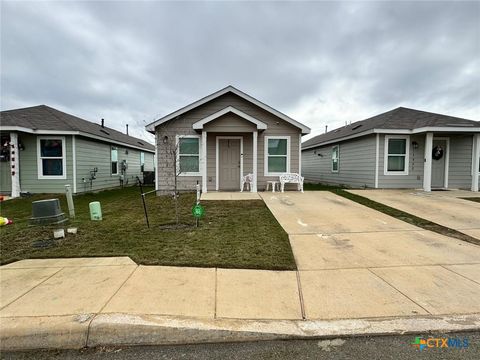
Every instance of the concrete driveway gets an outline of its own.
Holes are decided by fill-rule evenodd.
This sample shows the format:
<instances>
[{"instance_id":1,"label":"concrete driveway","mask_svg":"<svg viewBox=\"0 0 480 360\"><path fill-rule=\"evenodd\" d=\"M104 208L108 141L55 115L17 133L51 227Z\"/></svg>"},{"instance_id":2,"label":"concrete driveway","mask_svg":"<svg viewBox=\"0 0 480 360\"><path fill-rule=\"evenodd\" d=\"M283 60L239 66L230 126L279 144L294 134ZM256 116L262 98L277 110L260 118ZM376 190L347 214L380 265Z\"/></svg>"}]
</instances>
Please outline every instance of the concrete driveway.
<instances>
[{"instance_id":1,"label":"concrete driveway","mask_svg":"<svg viewBox=\"0 0 480 360\"><path fill-rule=\"evenodd\" d=\"M480 198L480 194L466 191L435 191L428 193L422 191L402 190L349 190L349 192L363 196L375 201L436 223L459 231L480 239L480 203L460 198L476 196Z\"/></svg>"},{"instance_id":2,"label":"concrete driveway","mask_svg":"<svg viewBox=\"0 0 480 360\"><path fill-rule=\"evenodd\" d=\"M300 283L306 317L310 319L378 317L385 316L410 316L418 314L432 314L473 313L480 312L480 304L475 298L480 296L480 247L421 229L331 193L319 191L300 193L261 193L262 197L279 222L288 233L299 271Z\"/></svg>"}]
</instances>

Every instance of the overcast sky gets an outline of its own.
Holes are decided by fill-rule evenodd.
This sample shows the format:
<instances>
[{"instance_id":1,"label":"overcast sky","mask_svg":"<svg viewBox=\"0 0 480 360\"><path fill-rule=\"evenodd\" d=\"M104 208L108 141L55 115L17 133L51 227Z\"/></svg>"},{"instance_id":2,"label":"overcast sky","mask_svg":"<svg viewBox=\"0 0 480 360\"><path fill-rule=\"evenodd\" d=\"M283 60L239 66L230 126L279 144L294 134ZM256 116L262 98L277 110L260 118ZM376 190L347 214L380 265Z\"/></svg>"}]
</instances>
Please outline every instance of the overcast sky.
<instances>
[{"instance_id":1,"label":"overcast sky","mask_svg":"<svg viewBox=\"0 0 480 360\"><path fill-rule=\"evenodd\" d=\"M230 84L311 127L314 135L321 133L328 123L329 129L403 106L480 120L480 2L174 2L35 2L1 1L1 110L45 104L92 121L105 117L106 125L123 131L127 122L135 135L148 139L143 129L143 125Z\"/></svg>"}]
</instances>

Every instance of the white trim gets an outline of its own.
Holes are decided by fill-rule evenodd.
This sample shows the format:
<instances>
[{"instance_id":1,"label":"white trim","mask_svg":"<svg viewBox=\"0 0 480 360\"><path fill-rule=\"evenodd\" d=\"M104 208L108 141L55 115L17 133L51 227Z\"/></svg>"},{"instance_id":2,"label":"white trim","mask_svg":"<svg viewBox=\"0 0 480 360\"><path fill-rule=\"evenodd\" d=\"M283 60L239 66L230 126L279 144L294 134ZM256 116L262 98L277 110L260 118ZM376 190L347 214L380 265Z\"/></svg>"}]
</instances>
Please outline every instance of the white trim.
<instances>
[{"instance_id":1,"label":"white trim","mask_svg":"<svg viewBox=\"0 0 480 360\"><path fill-rule=\"evenodd\" d=\"M219 191L219 139L239 139L240 141L240 176L238 189L240 189L241 183L242 183L243 173L243 136L216 136L216 187L216 191Z\"/></svg>"},{"instance_id":2,"label":"white trim","mask_svg":"<svg viewBox=\"0 0 480 360\"><path fill-rule=\"evenodd\" d=\"M19 162L20 152L18 145L19 141L18 140L18 135L15 131L10 133L10 150L9 148L10 156L9 168L11 179L11 197L15 198L20 196L21 189L20 180L20 166Z\"/></svg>"},{"instance_id":3,"label":"white trim","mask_svg":"<svg viewBox=\"0 0 480 360\"><path fill-rule=\"evenodd\" d=\"M37 176L38 180L42 180L46 179L57 180L67 179L66 160L67 156L66 155L67 149L65 136L37 136ZM41 140L50 140L48 139L61 140L62 142L62 158L61 156L62 164L62 175L43 175L43 166L41 154ZM60 159L60 157L50 157L53 159Z\"/></svg>"},{"instance_id":4,"label":"white trim","mask_svg":"<svg viewBox=\"0 0 480 360\"><path fill-rule=\"evenodd\" d=\"M0 131L16 131L40 135L76 135L94 139L123 146L128 148L132 148L142 150L147 152L154 153L154 151L140 146L137 146L118 141L112 139L83 132L78 131L58 130L39 130L22 127L16 126L0 126ZM149 142L139 139L144 142L151 145Z\"/></svg>"},{"instance_id":5,"label":"white trim","mask_svg":"<svg viewBox=\"0 0 480 360\"><path fill-rule=\"evenodd\" d=\"M302 159L301 142L302 135L300 132L299 137L298 143L299 153L299 166L298 173L301 177L302 171Z\"/></svg>"},{"instance_id":6,"label":"white trim","mask_svg":"<svg viewBox=\"0 0 480 360\"><path fill-rule=\"evenodd\" d=\"M359 137L362 137L373 133L384 134L391 134L406 135L422 133L427 132L442 132L446 133L450 132L469 133L476 133L480 132L480 127L424 127L411 130L412 129L372 129L361 132L348 136L341 137L328 140L327 141L311 145L307 147L303 147L301 151L306 150L313 148L323 147L323 146Z\"/></svg>"},{"instance_id":7,"label":"white trim","mask_svg":"<svg viewBox=\"0 0 480 360\"><path fill-rule=\"evenodd\" d=\"M431 182L432 164L432 160L433 138L433 133L429 132L425 134L425 141L424 164L424 177L423 190L427 192L431 192Z\"/></svg>"},{"instance_id":8,"label":"white trim","mask_svg":"<svg viewBox=\"0 0 480 360\"><path fill-rule=\"evenodd\" d=\"M386 134L390 133L395 134L415 134L427 132L480 132L480 127L472 127L466 126L464 127L460 126L455 127L426 127L411 129L374 129L374 133L382 133Z\"/></svg>"},{"instance_id":9,"label":"white trim","mask_svg":"<svg viewBox=\"0 0 480 360\"><path fill-rule=\"evenodd\" d=\"M252 192L257 192L257 186L258 180L257 182L258 172L257 168L258 158L258 131L253 131L252 136L253 134L253 183L251 189Z\"/></svg>"},{"instance_id":10,"label":"white trim","mask_svg":"<svg viewBox=\"0 0 480 360\"><path fill-rule=\"evenodd\" d=\"M76 139L75 135L72 135L72 160L73 166L72 164L73 170L72 172L73 176L73 194L76 194L77 192L77 170L76 151Z\"/></svg>"},{"instance_id":11,"label":"white trim","mask_svg":"<svg viewBox=\"0 0 480 360\"><path fill-rule=\"evenodd\" d=\"M229 106L225 108L196 122L191 126L195 130L202 130L205 124L206 124L226 114L231 112L256 125L258 130L267 130L267 124L239 110L232 106Z\"/></svg>"},{"instance_id":12,"label":"white trim","mask_svg":"<svg viewBox=\"0 0 480 360\"><path fill-rule=\"evenodd\" d=\"M110 176L120 175L119 174L119 162L118 157L119 151L118 153L118 148L119 147L110 145ZM112 170L112 165L113 161L112 156L112 151L115 150L117 151L116 169L116 173L113 173ZM114 148L116 149L113 149Z\"/></svg>"},{"instance_id":13,"label":"white trim","mask_svg":"<svg viewBox=\"0 0 480 360\"><path fill-rule=\"evenodd\" d=\"M410 139L410 135L385 135L384 152L384 175L394 175L404 176L409 174L409 159ZM388 171L388 155L389 157L388 148L388 141L391 139L403 139L406 141L405 148L406 146L405 154L404 171ZM404 154L390 154L393 156L401 156Z\"/></svg>"},{"instance_id":14,"label":"white trim","mask_svg":"<svg viewBox=\"0 0 480 360\"><path fill-rule=\"evenodd\" d=\"M180 151L179 142L180 138L198 138L199 140L199 151L198 155L199 159L199 171L197 172L179 172L178 176L202 176L202 157L201 159L202 140L200 135L176 135L176 141L175 145L177 150L176 153L176 159L178 172L180 169L180 164L179 160L180 156Z\"/></svg>"},{"instance_id":15,"label":"white trim","mask_svg":"<svg viewBox=\"0 0 480 360\"><path fill-rule=\"evenodd\" d=\"M207 135L208 135L207 131L203 131L202 133L201 144L201 158L200 162L201 162L202 184L202 192L206 193L207 191Z\"/></svg>"},{"instance_id":16,"label":"white trim","mask_svg":"<svg viewBox=\"0 0 480 360\"><path fill-rule=\"evenodd\" d=\"M159 138L155 137L155 147L154 162L155 180L155 190L158 191L159 189L159 173L158 168L159 170L158 161L158 142L157 144L158 139Z\"/></svg>"},{"instance_id":17,"label":"white trim","mask_svg":"<svg viewBox=\"0 0 480 360\"><path fill-rule=\"evenodd\" d=\"M375 172L374 187L377 188L379 187L379 154L380 138L380 134L377 133L376 136L376 143L375 162Z\"/></svg>"},{"instance_id":18,"label":"white trim","mask_svg":"<svg viewBox=\"0 0 480 360\"><path fill-rule=\"evenodd\" d=\"M444 182L443 187L448 190L449 178L449 168L450 148L450 138L448 137L433 137L433 142L436 140L441 140L446 141L446 146L447 148L445 154L445 161L444 178ZM433 152L433 147L432 150Z\"/></svg>"},{"instance_id":19,"label":"white trim","mask_svg":"<svg viewBox=\"0 0 480 360\"><path fill-rule=\"evenodd\" d=\"M480 163L480 134L476 134L473 136L472 153L472 183L471 190L475 192L479 192L479 183L478 185L480 174L480 169L479 171Z\"/></svg>"},{"instance_id":20,"label":"white trim","mask_svg":"<svg viewBox=\"0 0 480 360\"><path fill-rule=\"evenodd\" d=\"M163 123L164 123L201 105L230 92L250 102L268 112L276 116L302 130L302 134L309 134L311 130L306 126L267 105L245 93L231 86L228 86L224 88L188 105L172 113L149 124L145 127L148 132L155 132L155 128Z\"/></svg>"},{"instance_id":21,"label":"white trim","mask_svg":"<svg viewBox=\"0 0 480 360\"><path fill-rule=\"evenodd\" d=\"M338 173L339 171L340 155L340 151L339 146L338 144L331 147L331 172L334 173ZM334 170L333 167L333 162L334 158L333 157L334 149L337 148L336 156L337 164L337 170Z\"/></svg>"},{"instance_id":22,"label":"white trim","mask_svg":"<svg viewBox=\"0 0 480 360\"><path fill-rule=\"evenodd\" d=\"M264 176L278 176L284 173L289 173L290 171L290 153L291 141L290 136L265 136L264 139ZM286 171L284 172L270 173L268 171L268 141L271 139L286 139L287 141L287 151L286 158L287 156L286 167Z\"/></svg>"}]
</instances>

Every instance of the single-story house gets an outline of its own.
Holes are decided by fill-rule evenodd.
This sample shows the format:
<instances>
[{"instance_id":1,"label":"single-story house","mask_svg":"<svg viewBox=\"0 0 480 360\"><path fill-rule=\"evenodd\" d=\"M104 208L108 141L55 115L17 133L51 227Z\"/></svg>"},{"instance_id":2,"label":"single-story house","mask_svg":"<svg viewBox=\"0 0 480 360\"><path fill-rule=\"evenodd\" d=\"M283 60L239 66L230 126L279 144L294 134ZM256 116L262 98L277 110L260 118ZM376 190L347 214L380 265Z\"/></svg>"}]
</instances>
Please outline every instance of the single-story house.
<instances>
[{"instance_id":1,"label":"single-story house","mask_svg":"<svg viewBox=\"0 0 480 360\"><path fill-rule=\"evenodd\" d=\"M265 188L267 180L275 181L283 173L301 173L301 137L310 132L309 128L293 119L232 86L228 86L155 121L146 126L146 130L156 135L157 164L156 181L157 191L172 191L176 178L178 190L194 190L198 181L203 192L212 191L240 191L242 177L252 173L251 191L256 193L257 189Z\"/></svg>"},{"instance_id":2,"label":"single-story house","mask_svg":"<svg viewBox=\"0 0 480 360\"><path fill-rule=\"evenodd\" d=\"M477 192L479 188L480 122L401 107L387 112L325 133L308 140L302 144L302 171L306 181L345 185L352 187L391 188L409 188L430 191L434 189L469 189Z\"/></svg>"},{"instance_id":3,"label":"single-story house","mask_svg":"<svg viewBox=\"0 0 480 360\"><path fill-rule=\"evenodd\" d=\"M121 185L134 184L138 175L141 180L143 171L154 171L154 146L145 141L106 127L103 120L99 124L93 123L44 105L11 110L0 112L0 129L1 143L0 166L0 193L18 197L20 192L39 193L56 193L65 191L65 185L70 184L73 193L99 190Z\"/></svg>"}]
</instances>

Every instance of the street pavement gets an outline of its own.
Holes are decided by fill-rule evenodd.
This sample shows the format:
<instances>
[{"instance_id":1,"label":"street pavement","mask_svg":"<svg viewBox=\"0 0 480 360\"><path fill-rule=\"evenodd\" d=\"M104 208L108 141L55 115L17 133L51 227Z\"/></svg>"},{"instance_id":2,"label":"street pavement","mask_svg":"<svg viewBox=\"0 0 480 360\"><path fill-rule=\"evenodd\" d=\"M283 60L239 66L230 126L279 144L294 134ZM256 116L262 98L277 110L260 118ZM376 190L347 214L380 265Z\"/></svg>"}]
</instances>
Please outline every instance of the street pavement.
<instances>
[{"instance_id":1,"label":"street pavement","mask_svg":"<svg viewBox=\"0 0 480 360\"><path fill-rule=\"evenodd\" d=\"M471 360L480 358L480 332L469 332L465 333L441 334L429 334L367 337L337 338L326 340L302 340L209 344L165 346L119 347L104 347L85 349L74 351L3 352L0 358L13 360L30 359L47 360L60 359L83 360L145 360L164 359L229 360L243 360L247 359L260 360L294 359L299 360L321 360L326 359L345 360L350 359L363 360L390 359L394 360L419 359L442 359L447 360L454 359ZM411 344L415 342L417 336L427 338L453 338L461 340L468 339L468 348L428 348L421 350Z\"/></svg>"}]
</instances>

